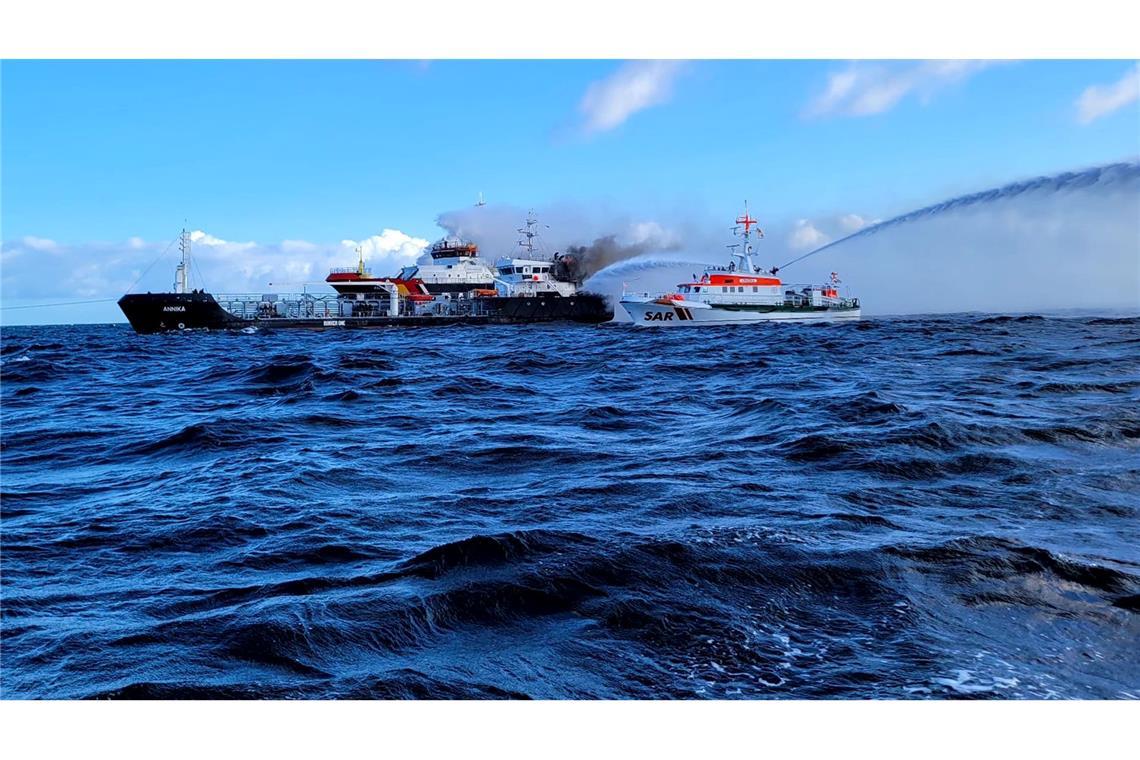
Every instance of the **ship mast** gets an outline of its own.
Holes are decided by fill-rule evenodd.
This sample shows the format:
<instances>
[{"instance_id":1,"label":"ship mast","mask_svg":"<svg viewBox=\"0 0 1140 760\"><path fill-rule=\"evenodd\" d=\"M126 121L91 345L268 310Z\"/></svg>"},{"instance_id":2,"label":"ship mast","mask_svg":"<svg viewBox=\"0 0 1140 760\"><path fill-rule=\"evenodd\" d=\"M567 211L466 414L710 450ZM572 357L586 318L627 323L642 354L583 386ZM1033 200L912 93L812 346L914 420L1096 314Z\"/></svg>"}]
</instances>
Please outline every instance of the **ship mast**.
<instances>
[{"instance_id":1,"label":"ship mast","mask_svg":"<svg viewBox=\"0 0 1140 760\"><path fill-rule=\"evenodd\" d=\"M736 219L736 226L734 232L739 229L739 225L743 225L743 232L738 235L743 239L742 252L736 252L737 245L729 246L732 250L732 256L741 258L741 267L751 274L761 272L760 267L755 265L752 258L753 248L750 239L751 227L758 224L757 220L750 217L748 210L748 204L746 199L744 214ZM763 230L757 226L757 238L764 238Z\"/></svg>"},{"instance_id":2,"label":"ship mast","mask_svg":"<svg viewBox=\"0 0 1140 760\"><path fill-rule=\"evenodd\" d=\"M191 236L189 231L185 228L183 228L180 235L179 242L179 247L181 254L181 261L176 268L176 274L174 286L177 293L186 294L189 289L189 277L191 253Z\"/></svg>"},{"instance_id":3,"label":"ship mast","mask_svg":"<svg viewBox=\"0 0 1140 760\"><path fill-rule=\"evenodd\" d=\"M527 258L534 259L534 238L538 236L538 232L536 230L538 223L533 210L530 210L528 214L524 228L518 228L518 232L526 238L518 240L518 245L524 249L527 254Z\"/></svg>"}]
</instances>

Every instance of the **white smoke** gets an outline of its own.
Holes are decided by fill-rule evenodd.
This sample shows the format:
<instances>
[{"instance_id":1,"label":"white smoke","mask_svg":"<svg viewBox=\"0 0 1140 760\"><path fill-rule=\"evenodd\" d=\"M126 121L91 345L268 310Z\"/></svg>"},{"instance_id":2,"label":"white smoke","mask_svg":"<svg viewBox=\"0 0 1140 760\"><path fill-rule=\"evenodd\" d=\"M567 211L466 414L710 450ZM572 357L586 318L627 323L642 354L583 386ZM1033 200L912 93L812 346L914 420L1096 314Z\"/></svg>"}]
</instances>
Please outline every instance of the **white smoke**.
<instances>
[{"instance_id":1,"label":"white smoke","mask_svg":"<svg viewBox=\"0 0 1140 760\"><path fill-rule=\"evenodd\" d=\"M528 214L533 211L538 221L536 247L540 255L548 256L583 246L590 246L603 240L628 251L626 255L677 250L687 236L683 228L663 223L655 219L605 208L561 204L528 209L506 205L491 204L484 206L462 208L442 213L437 218L437 224L447 232L477 244L483 257L492 260L501 256L517 256L522 253L519 243L522 237L520 230L524 225Z\"/></svg>"}]
</instances>

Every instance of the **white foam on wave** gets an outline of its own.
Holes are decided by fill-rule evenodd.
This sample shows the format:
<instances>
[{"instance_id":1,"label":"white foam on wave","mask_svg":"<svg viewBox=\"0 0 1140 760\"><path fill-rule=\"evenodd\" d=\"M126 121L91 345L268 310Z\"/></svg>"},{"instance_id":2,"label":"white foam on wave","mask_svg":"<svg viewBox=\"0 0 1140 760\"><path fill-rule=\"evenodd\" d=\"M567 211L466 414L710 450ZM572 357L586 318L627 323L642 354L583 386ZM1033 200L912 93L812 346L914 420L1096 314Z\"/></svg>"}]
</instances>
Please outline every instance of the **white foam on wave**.
<instances>
[{"instance_id":1,"label":"white foam on wave","mask_svg":"<svg viewBox=\"0 0 1140 760\"><path fill-rule=\"evenodd\" d=\"M1019 684L1019 680L1014 677L1009 678L994 676L986 680L976 679L974 674L966 669L956 669L954 677L936 677L931 679L932 683L948 688L959 694L971 694L984 693L1013 688Z\"/></svg>"}]
</instances>

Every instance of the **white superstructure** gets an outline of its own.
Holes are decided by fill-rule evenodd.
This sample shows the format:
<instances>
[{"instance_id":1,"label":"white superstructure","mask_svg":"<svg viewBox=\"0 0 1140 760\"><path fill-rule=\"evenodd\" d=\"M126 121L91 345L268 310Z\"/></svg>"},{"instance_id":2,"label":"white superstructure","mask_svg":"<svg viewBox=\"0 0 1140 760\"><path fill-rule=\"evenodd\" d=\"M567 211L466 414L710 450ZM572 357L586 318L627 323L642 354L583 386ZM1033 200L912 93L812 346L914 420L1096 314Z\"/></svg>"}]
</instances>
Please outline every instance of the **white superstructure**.
<instances>
[{"instance_id":1,"label":"white superstructure","mask_svg":"<svg viewBox=\"0 0 1140 760\"><path fill-rule=\"evenodd\" d=\"M561 296L571 296L576 294L578 289L575 283L555 279L553 273L557 265L558 253L548 257L542 253L538 242L538 222L532 210L528 215L524 227L518 230L521 236L518 243L523 255L500 257L495 263L495 286L501 296L525 296L555 293Z\"/></svg>"},{"instance_id":2,"label":"white superstructure","mask_svg":"<svg viewBox=\"0 0 1140 760\"><path fill-rule=\"evenodd\" d=\"M450 292L464 292L474 289L489 289L493 287L494 272L489 262L479 256L478 247L474 244L452 235L435 242L429 250L431 261L417 266L405 267L400 274L401 279L409 280L415 278L421 279L432 293Z\"/></svg>"}]
</instances>

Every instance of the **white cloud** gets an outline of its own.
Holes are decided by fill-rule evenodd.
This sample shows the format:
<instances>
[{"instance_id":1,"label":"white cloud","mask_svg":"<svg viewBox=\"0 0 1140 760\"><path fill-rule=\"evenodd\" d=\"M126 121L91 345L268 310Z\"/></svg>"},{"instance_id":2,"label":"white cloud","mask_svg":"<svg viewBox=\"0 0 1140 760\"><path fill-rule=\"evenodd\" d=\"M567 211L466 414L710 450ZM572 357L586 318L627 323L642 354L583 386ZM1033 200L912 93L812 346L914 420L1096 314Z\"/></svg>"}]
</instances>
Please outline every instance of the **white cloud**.
<instances>
[{"instance_id":1,"label":"white cloud","mask_svg":"<svg viewBox=\"0 0 1140 760\"><path fill-rule=\"evenodd\" d=\"M222 249L229 252L238 252L254 248L258 245L253 242L233 242L221 239L200 230L191 232L190 239L195 246L206 246L211 248Z\"/></svg>"},{"instance_id":2,"label":"white cloud","mask_svg":"<svg viewBox=\"0 0 1140 760\"><path fill-rule=\"evenodd\" d=\"M856 62L849 64L847 68L829 75L827 87L806 108L805 115L811 117L836 116L868 116L888 111L909 95L915 95L924 103L929 101L939 89L965 80L996 62L992 61L974 60L970 61L942 60L903 64L870 63Z\"/></svg>"},{"instance_id":3,"label":"white cloud","mask_svg":"<svg viewBox=\"0 0 1140 760\"><path fill-rule=\"evenodd\" d=\"M775 226L770 230L775 238L786 240L785 244L790 251L808 251L848 236L880 221L876 218L871 218L852 212L843 214L825 215L812 218L798 219L791 227Z\"/></svg>"},{"instance_id":4,"label":"white cloud","mask_svg":"<svg viewBox=\"0 0 1140 760\"><path fill-rule=\"evenodd\" d=\"M360 246L366 261L375 267L384 267L393 269L414 264L429 244L427 240L410 236L398 230L386 228L378 235L373 235L361 241L341 240L341 246L347 254L355 254L355 249Z\"/></svg>"},{"instance_id":5,"label":"white cloud","mask_svg":"<svg viewBox=\"0 0 1140 760\"><path fill-rule=\"evenodd\" d=\"M677 232L665 228L659 223L655 221L638 222L630 225L628 237L631 245L648 244L656 248L665 249L672 249L679 245L681 241Z\"/></svg>"},{"instance_id":6,"label":"white cloud","mask_svg":"<svg viewBox=\"0 0 1140 760\"><path fill-rule=\"evenodd\" d=\"M789 247L795 250L806 250L816 248L830 241L831 237L819 229L807 219L800 219L796 223L789 237Z\"/></svg>"},{"instance_id":7,"label":"white cloud","mask_svg":"<svg viewBox=\"0 0 1140 760\"><path fill-rule=\"evenodd\" d=\"M1140 62L1130 67L1121 79L1109 85L1093 85L1085 89L1075 103L1078 121L1083 124L1088 124L1119 109L1140 98Z\"/></svg>"},{"instance_id":8,"label":"white cloud","mask_svg":"<svg viewBox=\"0 0 1140 760\"><path fill-rule=\"evenodd\" d=\"M309 252L318 250L319 246L307 241L301 240L284 240L281 244L282 250L289 253L304 252Z\"/></svg>"},{"instance_id":9,"label":"white cloud","mask_svg":"<svg viewBox=\"0 0 1140 760\"><path fill-rule=\"evenodd\" d=\"M849 234L865 227L868 223L864 218L857 214L851 213L840 217L838 222L843 231Z\"/></svg>"},{"instance_id":10,"label":"white cloud","mask_svg":"<svg viewBox=\"0 0 1140 760\"><path fill-rule=\"evenodd\" d=\"M31 236L26 236L21 240L24 246L29 249L37 251L52 251L58 249L58 244L54 241L50 239L42 238Z\"/></svg>"},{"instance_id":11,"label":"white cloud","mask_svg":"<svg viewBox=\"0 0 1140 760\"><path fill-rule=\"evenodd\" d=\"M671 97L674 80L682 68L682 61L634 61L623 65L611 75L590 85L578 106L583 118L583 129L588 133L597 133L618 127L634 114L647 108L665 103Z\"/></svg>"}]
</instances>

